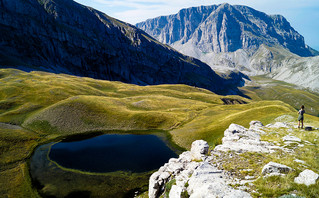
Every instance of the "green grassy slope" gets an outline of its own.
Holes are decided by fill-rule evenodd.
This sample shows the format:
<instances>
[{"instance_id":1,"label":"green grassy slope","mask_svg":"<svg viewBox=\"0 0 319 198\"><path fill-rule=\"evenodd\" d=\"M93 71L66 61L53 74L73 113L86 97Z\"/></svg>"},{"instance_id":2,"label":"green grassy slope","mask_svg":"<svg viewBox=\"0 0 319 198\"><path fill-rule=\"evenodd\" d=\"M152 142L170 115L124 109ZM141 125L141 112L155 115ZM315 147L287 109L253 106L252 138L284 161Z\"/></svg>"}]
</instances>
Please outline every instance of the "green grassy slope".
<instances>
[{"instance_id":1,"label":"green grassy slope","mask_svg":"<svg viewBox=\"0 0 319 198\"><path fill-rule=\"evenodd\" d=\"M279 100L284 102L290 105L296 109L300 109L300 105L305 105L305 109L307 113L315 116L319 116L319 93L311 92L307 90L299 88L294 85L280 81L275 80L263 77L264 76L256 76L251 78L253 82L249 84L241 89L245 94L249 96L254 100Z\"/></svg>"},{"instance_id":2,"label":"green grassy slope","mask_svg":"<svg viewBox=\"0 0 319 198\"><path fill-rule=\"evenodd\" d=\"M159 129L171 131L174 141L179 145L188 149L192 141L196 139L205 139L212 144L217 143L222 136L222 132L227 128L230 123L235 122L240 124L247 125L251 119L258 119L264 121L269 121L279 115L295 111L290 106L278 101L267 102L261 101L256 102L237 96L220 96L206 90L183 85L136 86L117 82L104 81L65 75L60 75L41 72L34 72L28 73L11 69L2 69L0 75L0 101L1 107L0 122L16 124L42 135L50 135L59 134L66 135L91 131L112 130L140 130ZM248 104L225 105L221 99L226 99L233 101L242 101Z\"/></svg>"},{"instance_id":3,"label":"green grassy slope","mask_svg":"<svg viewBox=\"0 0 319 198\"><path fill-rule=\"evenodd\" d=\"M266 124L282 114L290 114L295 116L296 110L286 103L279 101L261 101L260 97L254 101L238 96L220 96L204 89L182 85L137 86L123 83L98 80L87 78L41 72L25 72L13 69L0 69L0 123L7 123L12 125L0 125L0 187L0 195L15 197L38 197L37 193L33 190L28 173L27 161L35 147L49 141L69 135L108 130L126 131L159 129L169 131L174 142L181 147L190 148L191 143L197 139L203 139L208 141L211 146L219 142L223 135L223 131L232 123L242 124L246 127L251 120L259 120ZM235 105L225 105L221 99L230 101ZM257 96L256 92L250 92Z\"/></svg>"},{"instance_id":4,"label":"green grassy slope","mask_svg":"<svg viewBox=\"0 0 319 198\"><path fill-rule=\"evenodd\" d=\"M262 101L258 102L252 102L248 104L242 105L221 105L210 108L203 111L192 121L177 129L171 131L174 141L178 144L189 149L192 142L197 139L203 139L207 141L210 145L215 145L221 142L221 137L223 137L224 131L228 128L231 123L234 123L249 127L249 122L253 120L259 120L265 123L270 123L278 116L291 113L294 111L292 107L280 101Z\"/></svg>"},{"instance_id":5,"label":"green grassy slope","mask_svg":"<svg viewBox=\"0 0 319 198\"><path fill-rule=\"evenodd\" d=\"M72 76L51 74L42 72L34 72L28 73L17 70L8 70L1 70L0 89L0 122L4 122L23 126L40 134L62 133L66 134L100 130L134 130L163 129L167 130L178 127L193 118L196 113L211 106L223 104L222 97L205 90L183 85L169 85L147 86L144 87L117 82L103 81L86 78L81 78ZM235 100L248 101L246 99L236 96L230 96Z\"/></svg>"},{"instance_id":6,"label":"green grassy slope","mask_svg":"<svg viewBox=\"0 0 319 198\"><path fill-rule=\"evenodd\" d=\"M0 197L38 197L37 193L34 190L31 185L31 180L29 176L28 167L26 160L29 156L30 157L33 150L39 143L40 137L36 134L16 126L12 126L5 124L0 123Z\"/></svg>"}]
</instances>

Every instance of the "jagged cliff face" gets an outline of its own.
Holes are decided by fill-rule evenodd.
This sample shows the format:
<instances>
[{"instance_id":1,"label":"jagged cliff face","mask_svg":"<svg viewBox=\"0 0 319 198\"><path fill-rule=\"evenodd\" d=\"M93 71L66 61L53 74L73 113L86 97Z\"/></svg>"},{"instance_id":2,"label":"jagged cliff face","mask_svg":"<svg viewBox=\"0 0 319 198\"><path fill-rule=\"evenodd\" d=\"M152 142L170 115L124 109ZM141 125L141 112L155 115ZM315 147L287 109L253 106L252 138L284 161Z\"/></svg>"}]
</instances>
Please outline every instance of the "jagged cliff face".
<instances>
[{"instance_id":1,"label":"jagged cliff face","mask_svg":"<svg viewBox=\"0 0 319 198\"><path fill-rule=\"evenodd\" d=\"M312 56L313 52L305 45L304 38L290 26L289 22L282 16L278 15L270 16L245 6L222 4L219 5L196 7L181 10L178 14L168 16L164 16L152 19L136 24L136 26L144 30L161 42L168 44L172 44L176 42L183 44L190 42L195 45L204 53L215 52L234 52L239 49L244 49L252 53L256 51L262 43L271 46L282 46L288 49L292 52L301 56Z\"/></svg>"},{"instance_id":2,"label":"jagged cliff face","mask_svg":"<svg viewBox=\"0 0 319 198\"><path fill-rule=\"evenodd\" d=\"M62 72L75 75L92 77L102 79L115 80L142 85L167 83L172 84L186 84L205 88L218 93L237 93L236 87L241 81L228 81L220 77L207 65L195 59L183 55L169 47L156 41L144 32L129 24L119 21L91 8L78 4L71 0L0 0L0 65L14 67L26 70L43 70L58 73Z\"/></svg>"},{"instance_id":3,"label":"jagged cliff face","mask_svg":"<svg viewBox=\"0 0 319 198\"><path fill-rule=\"evenodd\" d=\"M269 74L272 78L285 81L315 90L319 90L319 73L309 71L317 71L316 67L319 63L318 58L312 57L319 53L305 44L303 36L293 29L285 18L280 15L268 15L245 6L224 4L219 5L195 7L181 10L180 12L174 15L160 17L152 19L136 24L136 26L144 30L157 39L162 42L170 45L179 51L190 56L197 58L208 64L215 70L221 72L225 72L229 70L237 70L249 75ZM283 75L287 73L290 75Z\"/></svg>"}]
</instances>

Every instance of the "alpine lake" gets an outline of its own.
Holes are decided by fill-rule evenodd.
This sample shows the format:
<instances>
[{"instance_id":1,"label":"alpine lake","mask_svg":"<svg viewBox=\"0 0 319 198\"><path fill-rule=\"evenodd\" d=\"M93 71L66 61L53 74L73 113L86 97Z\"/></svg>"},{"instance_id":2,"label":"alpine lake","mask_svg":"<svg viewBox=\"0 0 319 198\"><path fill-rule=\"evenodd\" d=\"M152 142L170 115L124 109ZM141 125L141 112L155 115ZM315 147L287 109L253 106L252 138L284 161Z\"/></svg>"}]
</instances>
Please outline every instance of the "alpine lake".
<instances>
[{"instance_id":1,"label":"alpine lake","mask_svg":"<svg viewBox=\"0 0 319 198\"><path fill-rule=\"evenodd\" d=\"M171 158L177 157L183 151L171 142L167 132L163 131L153 131L151 132L102 132L86 135L82 135L70 136L58 141L45 144L38 147L34 152L30 160L30 174L34 185L37 189L40 195L45 198L64 198L109 197L133 197L148 190L148 182L150 175Z\"/></svg>"}]
</instances>

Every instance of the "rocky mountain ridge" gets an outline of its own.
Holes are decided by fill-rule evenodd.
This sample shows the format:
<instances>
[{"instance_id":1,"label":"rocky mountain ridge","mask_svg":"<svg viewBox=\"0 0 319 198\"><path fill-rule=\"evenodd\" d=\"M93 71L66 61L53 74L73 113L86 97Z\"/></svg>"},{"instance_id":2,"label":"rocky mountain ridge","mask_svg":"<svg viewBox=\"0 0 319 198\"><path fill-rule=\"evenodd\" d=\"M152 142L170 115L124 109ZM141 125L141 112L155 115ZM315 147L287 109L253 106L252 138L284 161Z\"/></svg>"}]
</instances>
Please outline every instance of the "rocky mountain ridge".
<instances>
[{"instance_id":1,"label":"rocky mountain ridge","mask_svg":"<svg viewBox=\"0 0 319 198\"><path fill-rule=\"evenodd\" d=\"M225 130L221 145L216 146L214 150L209 151L209 146L206 141L201 140L197 140L193 142L191 150L183 153L177 159L173 158L150 177L149 188L148 194L150 198L160 197L162 194L166 194L173 198L188 197L215 197L248 198L263 195L256 188L257 180L262 180L273 177L287 178L288 174L296 176L288 180L299 185L314 186L319 178L315 168L310 166L304 161L297 158L302 156L295 155L299 148L307 146L315 146L317 139L312 142L298 138L292 135L294 126L290 123L282 122L278 122L264 126L260 121L251 121L249 129L236 124L232 124ZM261 136L271 136L271 132L280 137L280 141L267 141L261 140ZM268 159L270 154L277 155L286 155L281 158L281 163L272 162ZM285 165L287 156L292 157L294 168ZM286 193L292 196L302 193L294 189L290 189ZM257 165L256 170L250 168L252 165L250 160L258 160L253 163ZM277 184L282 191L281 195L286 191L281 188L281 183ZM280 116L276 120L284 119L288 116ZM300 172L300 174L293 173Z\"/></svg>"},{"instance_id":2,"label":"rocky mountain ridge","mask_svg":"<svg viewBox=\"0 0 319 198\"><path fill-rule=\"evenodd\" d=\"M64 73L81 76L86 76L101 79L113 80L142 85L167 84L185 84L205 88L220 94L238 93L236 86L242 83L242 79L225 80L219 76L207 65L198 60L181 54L170 47L156 41L144 32L129 24L122 22L92 8L81 5L71 0L0 0L0 63L1 67L12 67L27 70L39 70L57 73Z\"/></svg>"},{"instance_id":3,"label":"rocky mountain ridge","mask_svg":"<svg viewBox=\"0 0 319 198\"><path fill-rule=\"evenodd\" d=\"M226 3L219 5L195 7L181 10L175 15L164 16L152 19L136 24L136 26L144 30L148 33L153 36L161 42L170 45L176 43L182 44L191 43L195 45L204 53L234 52L239 49L243 49L252 54L258 49L261 44L265 44L269 46L274 46L278 45L288 49L292 52L300 56L311 56L315 55L308 45L305 44L303 36L293 29L285 18L280 15L267 15L263 13L246 6L236 5L232 5Z\"/></svg>"},{"instance_id":4,"label":"rocky mountain ridge","mask_svg":"<svg viewBox=\"0 0 319 198\"><path fill-rule=\"evenodd\" d=\"M203 6L184 9L173 15L159 17L136 24L136 26L142 29L160 41L171 46L177 50L185 54L199 59L211 66L213 69L222 73L231 70L237 70L249 75L262 75L267 74L274 79L281 80L308 88L314 91L318 91L319 83L318 72L309 73L309 71L316 71L316 65L318 65L318 58L313 56L319 55L319 53L305 44L303 36L298 33L282 15L268 15L246 6L222 4L221 5ZM311 75L309 79L303 77Z\"/></svg>"}]
</instances>

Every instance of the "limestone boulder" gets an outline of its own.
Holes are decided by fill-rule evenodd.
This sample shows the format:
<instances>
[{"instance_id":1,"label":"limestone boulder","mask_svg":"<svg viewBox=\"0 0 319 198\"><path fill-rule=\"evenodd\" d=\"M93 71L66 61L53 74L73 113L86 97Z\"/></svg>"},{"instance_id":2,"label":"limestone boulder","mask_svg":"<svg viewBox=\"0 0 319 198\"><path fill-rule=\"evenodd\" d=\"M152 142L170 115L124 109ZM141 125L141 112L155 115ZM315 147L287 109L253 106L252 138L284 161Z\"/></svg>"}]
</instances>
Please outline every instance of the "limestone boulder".
<instances>
[{"instance_id":1,"label":"limestone boulder","mask_svg":"<svg viewBox=\"0 0 319 198\"><path fill-rule=\"evenodd\" d=\"M288 167L288 166L273 162L270 162L264 166L262 170L262 174L265 175L280 175L290 173L288 172L292 171L292 168Z\"/></svg>"},{"instance_id":2,"label":"limestone boulder","mask_svg":"<svg viewBox=\"0 0 319 198\"><path fill-rule=\"evenodd\" d=\"M318 181L319 176L318 174L311 170L307 169L305 170L299 174L299 176L294 179L294 182L300 184L304 184L308 186L311 185L316 184L317 179Z\"/></svg>"},{"instance_id":3,"label":"limestone boulder","mask_svg":"<svg viewBox=\"0 0 319 198\"><path fill-rule=\"evenodd\" d=\"M193 142L191 148L191 155L193 160L202 160L203 157L208 154L209 146L207 142L203 140L197 140Z\"/></svg>"}]
</instances>

